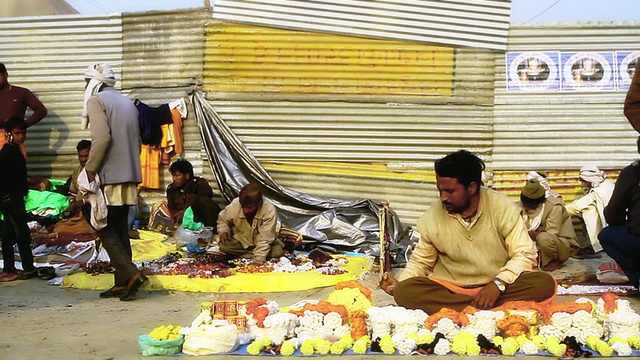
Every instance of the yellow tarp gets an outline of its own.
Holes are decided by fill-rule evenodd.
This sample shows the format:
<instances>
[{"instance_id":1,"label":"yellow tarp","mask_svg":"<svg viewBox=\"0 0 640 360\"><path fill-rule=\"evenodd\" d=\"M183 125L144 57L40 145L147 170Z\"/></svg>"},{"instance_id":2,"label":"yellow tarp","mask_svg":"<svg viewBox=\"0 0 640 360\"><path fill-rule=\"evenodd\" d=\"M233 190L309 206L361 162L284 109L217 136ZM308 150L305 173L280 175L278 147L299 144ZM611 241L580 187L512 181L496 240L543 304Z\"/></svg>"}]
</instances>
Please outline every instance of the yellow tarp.
<instances>
[{"instance_id":1,"label":"yellow tarp","mask_svg":"<svg viewBox=\"0 0 640 360\"><path fill-rule=\"evenodd\" d=\"M149 276L150 281L143 286L143 290L172 290L196 292L273 292L296 291L335 285L339 282L356 279L365 271L369 269L371 262L369 258L361 256L335 256L347 258L349 263L344 267L349 272L341 275L323 275L313 271L301 273L275 273L237 274L229 277L208 279L198 278L189 278L185 275L172 276L168 275L159 275ZM106 290L113 286L113 274L103 274L95 276L84 273L76 273L64 278L62 287L92 290ZM166 245L157 239L132 240L133 261L151 261L177 250L172 246Z\"/></svg>"}]
</instances>

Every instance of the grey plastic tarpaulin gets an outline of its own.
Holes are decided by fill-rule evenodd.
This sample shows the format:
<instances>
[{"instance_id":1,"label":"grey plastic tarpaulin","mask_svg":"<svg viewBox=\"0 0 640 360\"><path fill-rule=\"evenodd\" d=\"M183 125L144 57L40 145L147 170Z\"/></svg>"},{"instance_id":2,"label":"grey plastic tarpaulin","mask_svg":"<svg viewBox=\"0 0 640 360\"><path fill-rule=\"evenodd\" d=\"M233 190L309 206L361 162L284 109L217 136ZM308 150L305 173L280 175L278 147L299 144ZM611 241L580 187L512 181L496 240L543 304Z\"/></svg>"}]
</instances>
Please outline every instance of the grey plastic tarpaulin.
<instances>
[{"instance_id":1,"label":"grey plastic tarpaulin","mask_svg":"<svg viewBox=\"0 0 640 360\"><path fill-rule=\"evenodd\" d=\"M277 206L279 220L283 225L300 233L308 240L314 240L327 244L351 247L367 247L373 243L379 243L379 230L378 211L381 204L365 199L351 201L313 196L282 187L269 174L205 99L199 90L192 94L192 102L205 149L219 188L228 202L237 197L242 187L250 182L258 182L264 189L264 196ZM391 211L388 220L388 230L391 242L397 242L403 234L403 228L395 213Z\"/></svg>"}]
</instances>

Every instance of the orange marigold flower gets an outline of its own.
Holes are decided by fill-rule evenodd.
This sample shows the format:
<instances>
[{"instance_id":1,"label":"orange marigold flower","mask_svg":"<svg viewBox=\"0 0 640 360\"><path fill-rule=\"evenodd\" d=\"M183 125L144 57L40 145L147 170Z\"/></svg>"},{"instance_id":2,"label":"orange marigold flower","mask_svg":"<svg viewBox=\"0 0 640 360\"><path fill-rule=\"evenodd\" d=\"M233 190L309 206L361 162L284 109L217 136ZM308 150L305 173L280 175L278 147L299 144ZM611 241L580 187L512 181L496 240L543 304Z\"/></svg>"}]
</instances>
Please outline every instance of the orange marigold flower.
<instances>
[{"instance_id":1,"label":"orange marigold flower","mask_svg":"<svg viewBox=\"0 0 640 360\"><path fill-rule=\"evenodd\" d=\"M462 327L469 325L469 320L466 314L447 308L442 308L441 310L427 317L425 321L424 325L427 329L432 330L434 326L440 319L445 318L449 318L455 323Z\"/></svg>"},{"instance_id":2,"label":"orange marigold flower","mask_svg":"<svg viewBox=\"0 0 640 360\"><path fill-rule=\"evenodd\" d=\"M529 334L529 327L528 320L524 317L520 315L510 315L502 319L497 322L497 326L501 333L508 337L516 337L522 334Z\"/></svg>"},{"instance_id":3,"label":"orange marigold flower","mask_svg":"<svg viewBox=\"0 0 640 360\"><path fill-rule=\"evenodd\" d=\"M613 312L617 309L617 305L616 300L620 298L619 297L619 296L613 293L609 292L606 293L605 293L601 296L604 302L604 306L606 313L610 313Z\"/></svg>"}]
</instances>

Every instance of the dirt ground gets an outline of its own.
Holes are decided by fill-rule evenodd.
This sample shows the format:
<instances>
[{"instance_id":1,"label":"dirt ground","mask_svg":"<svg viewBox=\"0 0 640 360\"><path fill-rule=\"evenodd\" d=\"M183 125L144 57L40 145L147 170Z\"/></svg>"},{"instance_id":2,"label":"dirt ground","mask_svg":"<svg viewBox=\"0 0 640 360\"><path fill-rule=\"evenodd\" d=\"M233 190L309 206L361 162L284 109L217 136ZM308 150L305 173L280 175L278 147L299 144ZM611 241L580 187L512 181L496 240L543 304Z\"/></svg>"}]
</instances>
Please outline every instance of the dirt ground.
<instances>
[{"instance_id":1,"label":"dirt ground","mask_svg":"<svg viewBox=\"0 0 640 360\"><path fill-rule=\"evenodd\" d=\"M0 315L2 319L0 342L0 359L141 359L137 344L138 335L144 334L161 325L189 325L198 313L200 302L231 299L248 300L258 296L277 301L281 306L290 305L302 299L324 299L332 292L331 287L298 292L222 294L218 293L193 293L166 291L142 291L136 301L123 302L118 299L100 299L97 291L62 289L39 279L0 284ZM553 275L557 278L588 276L593 274L599 263L610 260L605 257L603 259L585 260L568 260L564 268L555 271ZM374 305L383 306L394 303L391 297L378 289L374 293ZM365 285L374 289L378 274L365 273L362 280ZM248 359L249 356L218 355L199 357L205 359ZM632 299L632 307L640 313L640 300ZM370 356L348 356L348 359L370 359ZM555 301L565 301L576 298L562 296ZM326 359L337 359L339 356L325 356ZM588 296L595 300L598 296Z\"/></svg>"}]
</instances>

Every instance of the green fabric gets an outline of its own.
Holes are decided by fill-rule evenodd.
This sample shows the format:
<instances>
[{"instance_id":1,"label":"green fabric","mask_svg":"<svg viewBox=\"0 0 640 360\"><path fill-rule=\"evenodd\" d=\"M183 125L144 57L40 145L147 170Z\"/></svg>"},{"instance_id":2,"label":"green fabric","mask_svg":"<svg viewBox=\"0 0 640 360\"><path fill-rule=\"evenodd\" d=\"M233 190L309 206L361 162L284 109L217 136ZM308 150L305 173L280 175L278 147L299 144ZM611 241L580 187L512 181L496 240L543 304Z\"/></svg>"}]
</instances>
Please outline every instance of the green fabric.
<instances>
[{"instance_id":1,"label":"green fabric","mask_svg":"<svg viewBox=\"0 0 640 360\"><path fill-rule=\"evenodd\" d=\"M58 186L64 185L66 182L66 180L52 179L48 179L53 187Z\"/></svg>"},{"instance_id":2,"label":"green fabric","mask_svg":"<svg viewBox=\"0 0 640 360\"><path fill-rule=\"evenodd\" d=\"M188 207L185 211L183 215L182 226L186 229L194 231L198 231L203 225L203 223L194 221L194 216L193 211L191 207Z\"/></svg>"},{"instance_id":3,"label":"green fabric","mask_svg":"<svg viewBox=\"0 0 640 360\"><path fill-rule=\"evenodd\" d=\"M48 214L53 215L58 215L65 211L69 206L68 197L57 193L46 191L29 190L28 195L24 197L26 212L38 213L36 214L49 210L54 210L53 214L49 211ZM64 185L65 181L50 179L49 180L53 186ZM4 220L2 214L0 214L0 220Z\"/></svg>"},{"instance_id":4,"label":"green fabric","mask_svg":"<svg viewBox=\"0 0 640 360\"><path fill-rule=\"evenodd\" d=\"M30 212L40 214L47 211L48 214L57 215L65 211L69 206L69 201L67 196L53 192L43 191L29 190L28 194L25 198L25 207L27 212Z\"/></svg>"}]
</instances>

